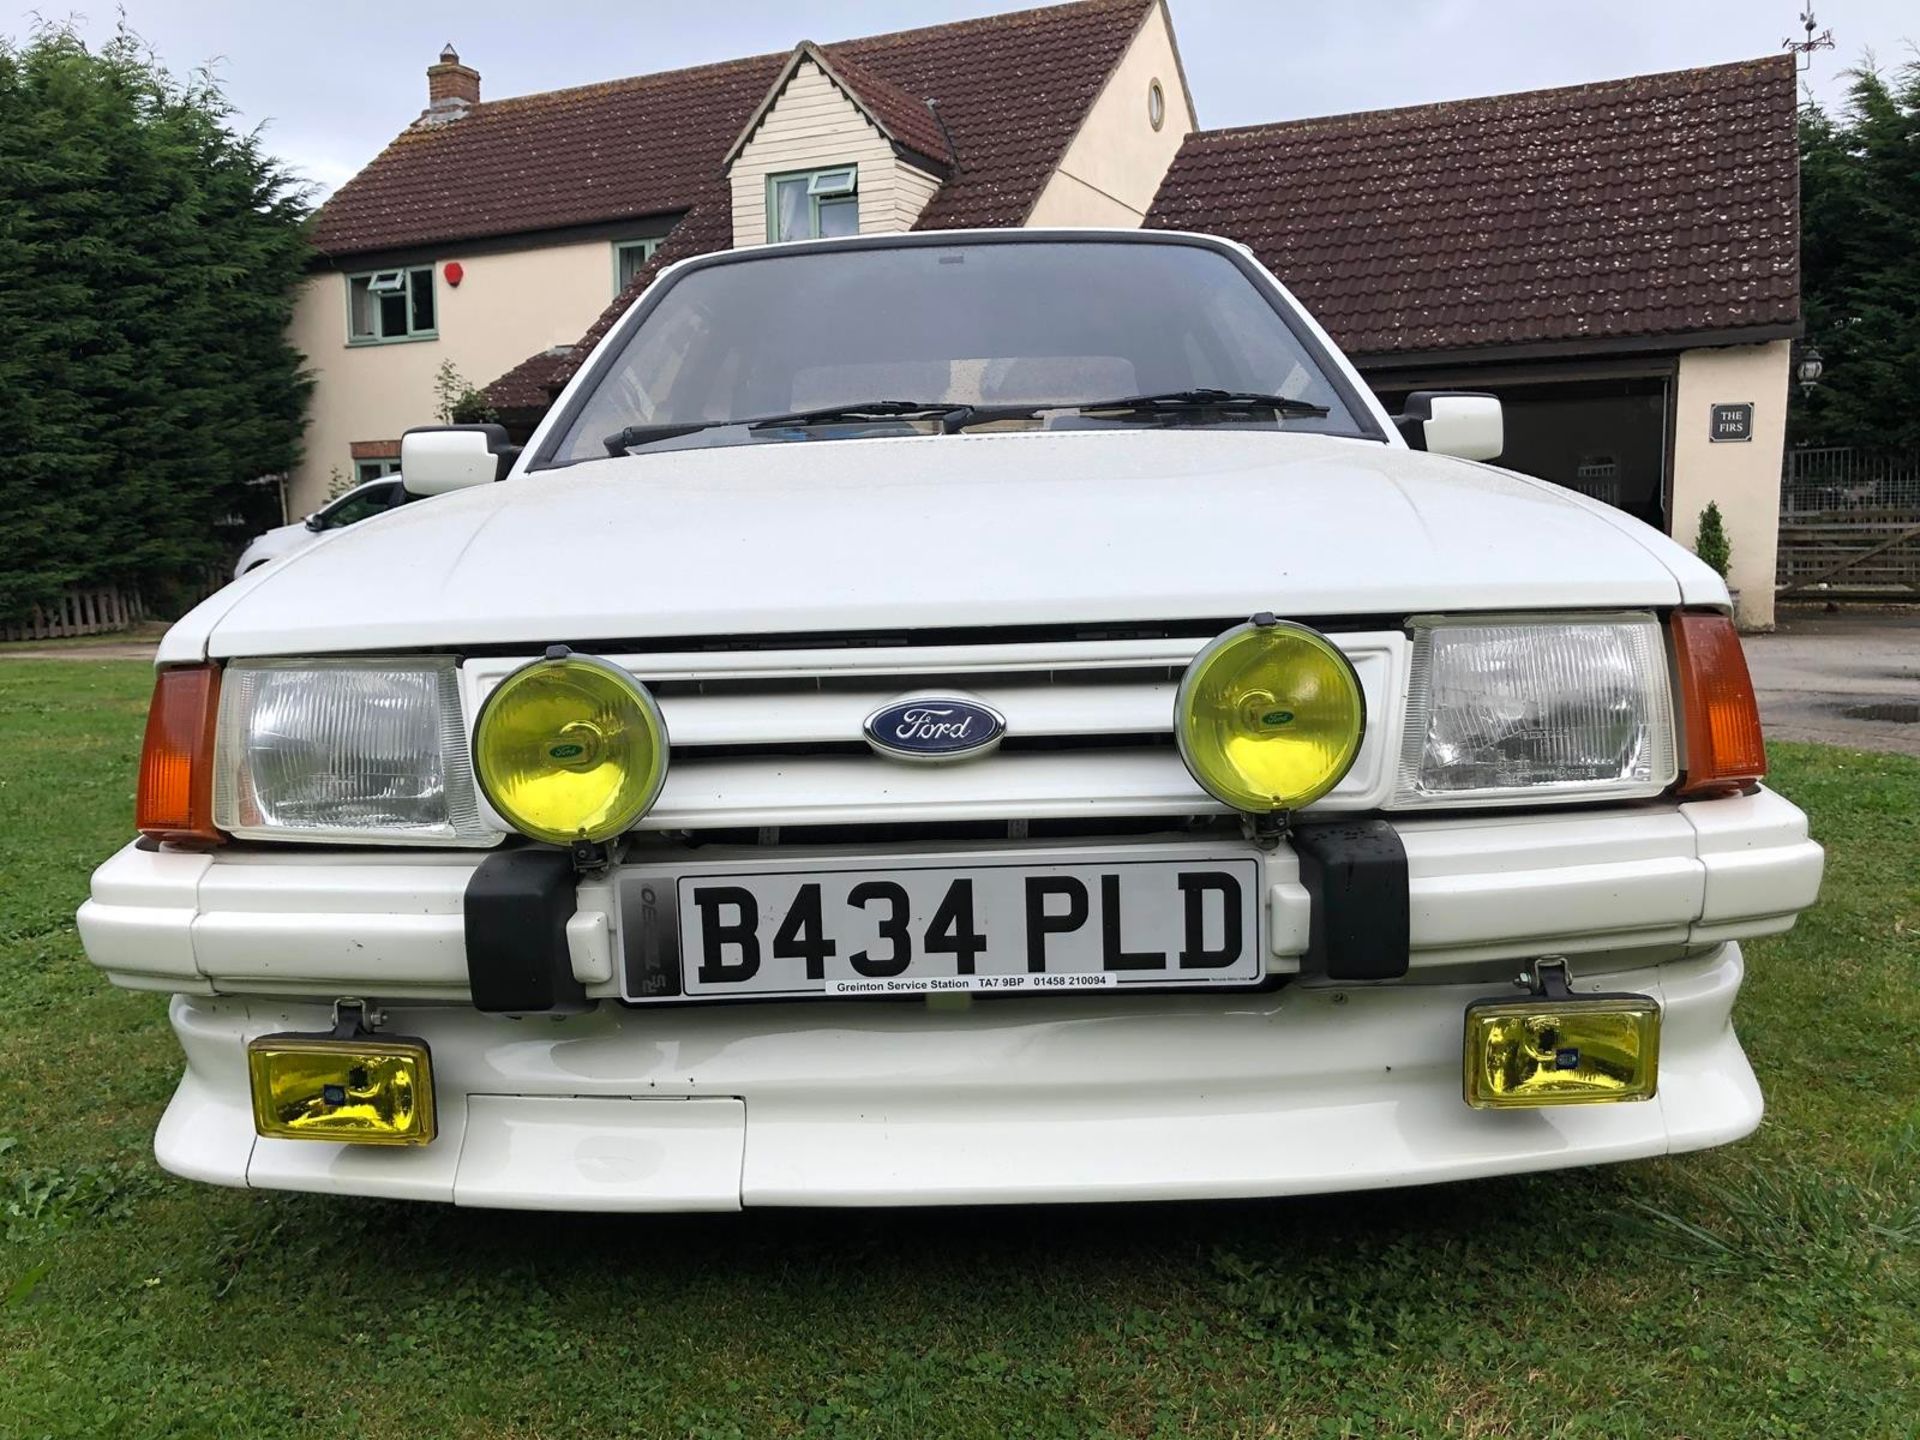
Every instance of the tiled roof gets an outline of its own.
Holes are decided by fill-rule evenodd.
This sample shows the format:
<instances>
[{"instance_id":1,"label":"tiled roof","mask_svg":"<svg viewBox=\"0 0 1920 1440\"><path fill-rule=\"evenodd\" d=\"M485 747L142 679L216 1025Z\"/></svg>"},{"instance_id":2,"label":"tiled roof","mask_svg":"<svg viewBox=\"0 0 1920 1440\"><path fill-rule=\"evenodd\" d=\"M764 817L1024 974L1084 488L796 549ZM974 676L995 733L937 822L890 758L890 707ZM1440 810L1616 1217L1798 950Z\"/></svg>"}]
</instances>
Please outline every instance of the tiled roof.
<instances>
[{"instance_id":1,"label":"tiled roof","mask_svg":"<svg viewBox=\"0 0 1920 1440\"><path fill-rule=\"evenodd\" d=\"M803 59L818 63L878 127L886 138L922 157L950 166L953 157L946 136L926 103L851 56L848 46L841 46L832 52L805 40L794 51L724 161L730 165L774 107Z\"/></svg>"},{"instance_id":2,"label":"tiled roof","mask_svg":"<svg viewBox=\"0 0 1920 1440\"><path fill-rule=\"evenodd\" d=\"M856 58L849 46L825 54L831 72L853 90L859 102L892 140L920 155L950 166L954 158L946 134L923 96L918 98Z\"/></svg>"},{"instance_id":3,"label":"tiled roof","mask_svg":"<svg viewBox=\"0 0 1920 1440\"><path fill-rule=\"evenodd\" d=\"M687 210L711 186L720 160L746 114L769 86L781 57L764 57L482 103L451 122L410 127L329 199L316 216L311 239L321 254L336 256L551 229Z\"/></svg>"},{"instance_id":4,"label":"tiled roof","mask_svg":"<svg viewBox=\"0 0 1920 1440\"><path fill-rule=\"evenodd\" d=\"M540 352L515 366L486 387L485 394L490 406L504 414L520 414L543 411L551 400L547 382L559 365L574 356L573 346L556 346Z\"/></svg>"},{"instance_id":5,"label":"tiled roof","mask_svg":"<svg viewBox=\"0 0 1920 1440\"><path fill-rule=\"evenodd\" d=\"M1796 82L1789 56L1583 86L1189 135L1163 183L1147 224L1222 234L1247 243L1351 353L1361 356L1793 325L1799 317Z\"/></svg>"},{"instance_id":6,"label":"tiled roof","mask_svg":"<svg viewBox=\"0 0 1920 1440\"><path fill-rule=\"evenodd\" d=\"M764 56L482 103L450 122L413 125L332 196L316 217L312 242L325 255L344 255L680 212L724 191L723 158L777 76L787 56ZM1076 3L840 42L823 48L849 81L869 73L895 88L866 102L931 144L924 99L934 98L954 139L958 167L923 217L929 226L1016 224L1023 218L1145 14L1150 0L1082 0Z\"/></svg>"},{"instance_id":7,"label":"tiled roof","mask_svg":"<svg viewBox=\"0 0 1920 1440\"><path fill-rule=\"evenodd\" d=\"M895 87L892 96L933 98L953 139L951 172L917 220L916 230L1022 224L1100 89L1143 22L1153 0L1081 0L1075 3L836 43L821 48L849 85L871 73ZM743 98L730 82L705 121L705 165L692 165L675 202L657 209L687 211L662 246L589 330L572 358L557 365L551 383L561 384L663 265L732 245L731 194L720 161L781 71L780 56L734 63L758 76L758 88ZM560 191L592 180L609 157L581 175L560 158L542 161L542 184ZM653 153L637 146L624 157L625 174L652 164ZM442 129L456 131L487 110L485 104ZM676 78L659 76L618 83L621 87ZM903 109L890 95L878 102Z\"/></svg>"},{"instance_id":8,"label":"tiled roof","mask_svg":"<svg viewBox=\"0 0 1920 1440\"><path fill-rule=\"evenodd\" d=\"M1152 0L1085 0L1081 3L995 16L830 46L828 50L881 73L912 95L933 98L952 137L957 168L915 222L918 230L1021 225L1096 97L1145 19Z\"/></svg>"}]
</instances>

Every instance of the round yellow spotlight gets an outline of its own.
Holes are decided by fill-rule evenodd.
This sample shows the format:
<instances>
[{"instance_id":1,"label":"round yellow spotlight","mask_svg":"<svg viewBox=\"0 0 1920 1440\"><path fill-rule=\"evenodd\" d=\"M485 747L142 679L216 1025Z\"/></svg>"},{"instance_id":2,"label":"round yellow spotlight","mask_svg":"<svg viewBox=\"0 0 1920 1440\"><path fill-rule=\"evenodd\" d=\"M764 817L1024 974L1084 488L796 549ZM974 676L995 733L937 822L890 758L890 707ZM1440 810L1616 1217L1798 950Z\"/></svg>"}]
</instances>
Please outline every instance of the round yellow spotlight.
<instances>
[{"instance_id":1,"label":"round yellow spotlight","mask_svg":"<svg viewBox=\"0 0 1920 1440\"><path fill-rule=\"evenodd\" d=\"M1259 814L1293 810L1324 796L1345 776L1357 757L1365 725L1365 697L1350 661L1329 639L1309 628L1264 617L1221 634L1196 656L1182 680L1175 706L1175 728L1181 755L1194 779L1212 795L1238 811Z\"/></svg>"},{"instance_id":2,"label":"round yellow spotlight","mask_svg":"<svg viewBox=\"0 0 1920 1440\"><path fill-rule=\"evenodd\" d=\"M476 722L473 745L475 774L490 804L519 831L537 840L565 844L578 840L603 841L624 832L653 804L665 780L669 737L657 706L645 687L627 673L602 660L573 654L540 659L512 673L486 698Z\"/></svg>"}]
</instances>

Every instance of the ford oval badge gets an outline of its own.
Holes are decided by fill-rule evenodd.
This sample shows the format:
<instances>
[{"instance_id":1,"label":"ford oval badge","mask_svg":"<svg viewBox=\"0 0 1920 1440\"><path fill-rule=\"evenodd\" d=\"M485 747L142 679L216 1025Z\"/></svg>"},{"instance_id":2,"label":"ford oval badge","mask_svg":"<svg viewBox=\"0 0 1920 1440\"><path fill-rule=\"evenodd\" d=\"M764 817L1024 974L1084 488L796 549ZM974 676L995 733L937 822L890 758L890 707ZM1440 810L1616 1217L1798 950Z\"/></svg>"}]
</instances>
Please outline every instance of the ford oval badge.
<instances>
[{"instance_id":1,"label":"ford oval badge","mask_svg":"<svg viewBox=\"0 0 1920 1440\"><path fill-rule=\"evenodd\" d=\"M952 696L929 695L903 698L874 711L864 722L864 733L872 749L887 757L914 762L944 762L968 759L988 753L998 745L1007 725L1000 713L979 702Z\"/></svg>"}]
</instances>

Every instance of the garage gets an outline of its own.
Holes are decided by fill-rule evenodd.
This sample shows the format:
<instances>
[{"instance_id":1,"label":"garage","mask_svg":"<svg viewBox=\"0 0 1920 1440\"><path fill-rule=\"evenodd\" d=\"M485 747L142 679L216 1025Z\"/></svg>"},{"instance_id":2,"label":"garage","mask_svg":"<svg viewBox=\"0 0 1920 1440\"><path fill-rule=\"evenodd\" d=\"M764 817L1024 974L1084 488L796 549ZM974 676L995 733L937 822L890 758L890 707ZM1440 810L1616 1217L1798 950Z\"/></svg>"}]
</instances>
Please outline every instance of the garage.
<instances>
[{"instance_id":1,"label":"garage","mask_svg":"<svg viewBox=\"0 0 1920 1440\"><path fill-rule=\"evenodd\" d=\"M1471 389L1500 396L1507 424L1503 464L1613 505L1691 545L1704 506L1717 503L1733 545L1733 586L1744 626L1772 625L1778 492L1793 341L1800 333L1795 69L1787 56L1581 86L1189 135L1158 194L1148 224L1228 235L1250 246L1332 333L1391 409L1417 389Z\"/></svg>"}]
</instances>

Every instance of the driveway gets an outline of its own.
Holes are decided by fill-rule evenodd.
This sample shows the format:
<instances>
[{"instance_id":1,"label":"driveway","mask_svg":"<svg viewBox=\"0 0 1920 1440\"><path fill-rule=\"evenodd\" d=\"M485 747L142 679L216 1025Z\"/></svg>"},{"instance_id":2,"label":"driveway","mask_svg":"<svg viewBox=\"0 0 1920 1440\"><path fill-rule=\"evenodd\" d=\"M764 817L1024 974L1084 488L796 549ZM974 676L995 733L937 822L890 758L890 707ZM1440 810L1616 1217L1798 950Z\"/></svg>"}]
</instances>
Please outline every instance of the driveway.
<instances>
[{"instance_id":1,"label":"driveway","mask_svg":"<svg viewBox=\"0 0 1920 1440\"><path fill-rule=\"evenodd\" d=\"M1902 611L1825 613L1817 610L1783 610L1775 633L1745 637L1746 652L1768 738L1825 743L1920 756L1920 608Z\"/></svg>"}]
</instances>

